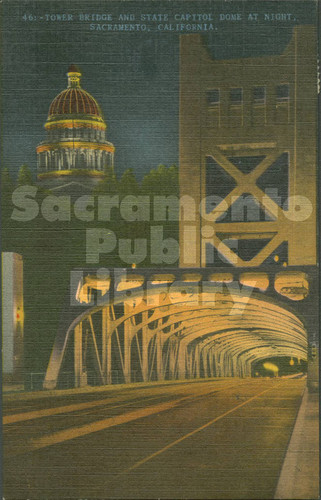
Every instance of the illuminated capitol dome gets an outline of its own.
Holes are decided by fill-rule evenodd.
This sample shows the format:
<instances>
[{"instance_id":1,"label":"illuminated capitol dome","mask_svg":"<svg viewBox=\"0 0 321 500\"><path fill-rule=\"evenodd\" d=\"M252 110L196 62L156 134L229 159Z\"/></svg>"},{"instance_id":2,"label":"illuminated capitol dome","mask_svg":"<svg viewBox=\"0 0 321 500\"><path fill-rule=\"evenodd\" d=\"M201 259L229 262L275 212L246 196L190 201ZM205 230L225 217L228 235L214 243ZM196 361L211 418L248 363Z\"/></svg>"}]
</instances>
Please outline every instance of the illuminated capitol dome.
<instances>
[{"instance_id":1,"label":"illuminated capitol dome","mask_svg":"<svg viewBox=\"0 0 321 500\"><path fill-rule=\"evenodd\" d=\"M100 108L96 100L80 86L81 72L77 66L71 65L68 70L68 88L59 93L51 103L45 127L47 134L47 140L39 144L37 148L37 156L38 176L40 180L63 178L85 177L99 180L103 177L106 168L113 167L115 146L105 140L105 132L107 127Z\"/></svg>"}]
</instances>

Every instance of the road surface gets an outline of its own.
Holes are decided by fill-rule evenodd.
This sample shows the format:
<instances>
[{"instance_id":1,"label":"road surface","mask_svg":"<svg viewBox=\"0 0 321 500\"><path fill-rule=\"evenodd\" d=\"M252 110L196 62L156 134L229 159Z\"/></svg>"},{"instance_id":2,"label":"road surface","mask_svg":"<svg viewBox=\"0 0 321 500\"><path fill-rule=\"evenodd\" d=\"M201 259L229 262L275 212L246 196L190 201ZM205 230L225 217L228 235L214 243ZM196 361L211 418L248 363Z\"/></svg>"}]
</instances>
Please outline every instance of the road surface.
<instances>
[{"instance_id":1,"label":"road surface","mask_svg":"<svg viewBox=\"0 0 321 500\"><path fill-rule=\"evenodd\" d=\"M105 499L114 498L151 499L155 498L174 499L269 499L273 497L305 384L305 379L251 379L222 378L145 386L129 386L96 391L50 397L40 393L27 397L6 397L4 403L4 464L3 495L6 500L43 499Z\"/></svg>"}]
</instances>

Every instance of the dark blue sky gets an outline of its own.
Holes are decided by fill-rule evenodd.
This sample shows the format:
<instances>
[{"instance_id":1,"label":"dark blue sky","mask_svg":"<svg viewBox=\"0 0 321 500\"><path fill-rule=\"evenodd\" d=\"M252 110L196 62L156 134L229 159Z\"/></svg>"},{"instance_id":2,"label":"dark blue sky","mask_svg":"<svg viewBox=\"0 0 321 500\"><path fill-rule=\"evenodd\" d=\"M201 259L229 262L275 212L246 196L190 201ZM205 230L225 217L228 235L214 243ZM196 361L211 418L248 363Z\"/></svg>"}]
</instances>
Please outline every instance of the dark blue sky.
<instances>
[{"instance_id":1,"label":"dark blue sky","mask_svg":"<svg viewBox=\"0 0 321 500\"><path fill-rule=\"evenodd\" d=\"M2 119L2 164L15 173L24 162L36 171L36 146L45 136L44 125L50 104L54 97L67 86L66 72L70 63L78 63L83 73L82 86L98 100L108 125L107 137L116 147L115 164L117 173L121 173L127 168L133 168L139 179L146 172L160 164L178 164L179 35L187 31L175 32L158 29L158 24L177 24L173 15L198 14L212 14L215 31L202 32L214 57L222 59L227 58L256 56L281 52L291 37L292 28L296 24L314 23L316 18L316 2L236 1L153 1L107 1L47 0L27 1L3 0ZM110 14L114 20L91 22L95 24L114 24L127 23L118 19L121 14L135 14L135 20L131 24L146 24L149 31L137 32L112 32L90 31L90 22L79 21L79 14ZM169 22L142 22L139 16L153 13L169 15ZM291 20L283 22L263 20L264 13L292 13ZM69 13L74 18L70 22L46 20L46 15ZM220 13L240 13L242 21L219 21ZM250 12L258 13L258 21L247 20Z\"/></svg>"}]
</instances>

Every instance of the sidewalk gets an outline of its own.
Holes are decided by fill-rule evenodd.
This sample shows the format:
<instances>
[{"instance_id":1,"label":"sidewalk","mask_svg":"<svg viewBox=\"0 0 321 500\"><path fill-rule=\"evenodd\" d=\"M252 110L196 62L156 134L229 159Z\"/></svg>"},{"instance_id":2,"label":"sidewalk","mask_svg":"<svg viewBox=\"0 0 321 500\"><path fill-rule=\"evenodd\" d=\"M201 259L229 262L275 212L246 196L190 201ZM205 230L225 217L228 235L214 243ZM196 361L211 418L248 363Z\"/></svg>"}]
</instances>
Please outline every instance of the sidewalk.
<instances>
[{"instance_id":1,"label":"sidewalk","mask_svg":"<svg viewBox=\"0 0 321 500\"><path fill-rule=\"evenodd\" d=\"M22 393L24 390L24 385L22 384L3 384L2 388L2 392L3 394L14 393Z\"/></svg>"},{"instance_id":2,"label":"sidewalk","mask_svg":"<svg viewBox=\"0 0 321 500\"><path fill-rule=\"evenodd\" d=\"M275 499L319 499L319 393L309 393L306 387L303 397L301 405L288 448L280 476L275 496Z\"/></svg>"}]
</instances>

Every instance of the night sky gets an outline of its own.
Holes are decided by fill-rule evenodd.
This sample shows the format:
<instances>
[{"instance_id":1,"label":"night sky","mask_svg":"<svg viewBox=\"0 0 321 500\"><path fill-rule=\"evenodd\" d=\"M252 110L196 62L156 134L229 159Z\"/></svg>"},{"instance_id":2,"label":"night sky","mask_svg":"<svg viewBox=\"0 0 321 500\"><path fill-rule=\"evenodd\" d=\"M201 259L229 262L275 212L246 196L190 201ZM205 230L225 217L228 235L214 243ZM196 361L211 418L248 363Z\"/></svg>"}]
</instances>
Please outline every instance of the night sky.
<instances>
[{"instance_id":1,"label":"night sky","mask_svg":"<svg viewBox=\"0 0 321 500\"><path fill-rule=\"evenodd\" d=\"M2 71L2 165L8 167L15 176L22 163L28 164L36 172L36 145L45 138L44 126L50 104L54 97L67 86L66 72L70 63L77 63L83 72L82 86L96 98L102 108L107 124L107 139L116 146L115 163L116 171L120 174L127 168L133 168L138 178L161 163L168 165L178 162L179 51L179 36L187 31L164 31L158 24L188 24L192 21L174 21L174 14L211 14L214 20L200 22L214 25L215 30L201 32L209 46L213 56L218 59L267 55L282 52L290 39L293 26L299 24L316 23L316 2L279 2L199 1L195 2L181 1L142 2L138 1L27 1L3 0L2 7L3 54ZM147 31L119 32L90 31L90 24L146 24ZM113 21L79 21L79 14L110 14ZM263 21L264 13L292 13L289 21ZM169 22L141 21L141 14L168 14ZM47 21L46 16L57 14L72 14L73 21ZM241 21L219 21L220 13L240 13ZM119 21L120 14L135 14L135 21ZM258 20L248 20L248 14L258 13Z\"/></svg>"}]
</instances>

